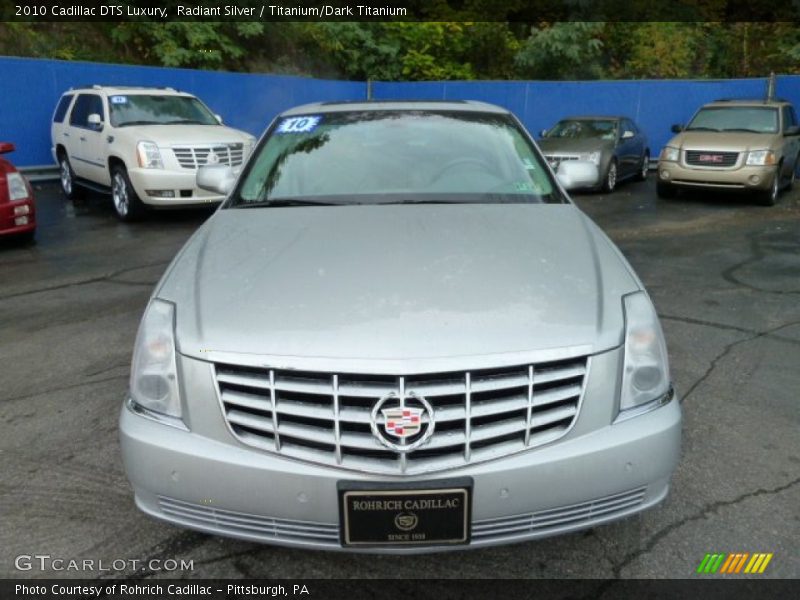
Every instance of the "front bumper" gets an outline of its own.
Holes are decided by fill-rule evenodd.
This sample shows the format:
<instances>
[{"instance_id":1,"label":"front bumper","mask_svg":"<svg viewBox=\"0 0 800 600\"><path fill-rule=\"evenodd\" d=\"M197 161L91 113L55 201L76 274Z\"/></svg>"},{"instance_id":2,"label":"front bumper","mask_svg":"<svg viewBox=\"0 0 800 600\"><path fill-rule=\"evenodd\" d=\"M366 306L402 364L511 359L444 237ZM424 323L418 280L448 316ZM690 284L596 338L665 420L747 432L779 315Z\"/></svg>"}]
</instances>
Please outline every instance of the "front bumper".
<instances>
[{"instance_id":1,"label":"front bumper","mask_svg":"<svg viewBox=\"0 0 800 600\"><path fill-rule=\"evenodd\" d=\"M130 181L140 199L147 205L163 207L220 203L225 197L196 187L196 172L192 170L149 169L135 168L128 171ZM173 197L165 197L152 192L172 192Z\"/></svg>"},{"instance_id":2,"label":"front bumper","mask_svg":"<svg viewBox=\"0 0 800 600\"><path fill-rule=\"evenodd\" d=\"M387 481L422 481L467 476L473 478L472 541L468 546L396 547L367 549L379 553L415 553L451 549L472 548L523 541L588 528L640 512L664 500L669 488L669 479L680 455L681 411L676 396L668 404L640 416L580 434L512 456L440 473L405 478L362 474L330 467L300 462L239 445L232 437L226 442L143 418L124 406L119 423L124 464L134 489L137 506L148 515L174 524L215 534L268 543L326 550L365 551L339 545L338 480Z\"/></svg>"},{"instance_id":3,"label":"front bumper","mask_svg":"<svg viewBox=\"0 0 800 600\"><path fill-rule=\"evenodd\" d=\"M766 190L770 188L777 173L777 166L743 166L732 168L713 168L688 166L680 162L673 162L660 160L657 169L659 183L668 184L684 187L697 187L736 191L761 190Z\"/></svg>"}]
</instances>

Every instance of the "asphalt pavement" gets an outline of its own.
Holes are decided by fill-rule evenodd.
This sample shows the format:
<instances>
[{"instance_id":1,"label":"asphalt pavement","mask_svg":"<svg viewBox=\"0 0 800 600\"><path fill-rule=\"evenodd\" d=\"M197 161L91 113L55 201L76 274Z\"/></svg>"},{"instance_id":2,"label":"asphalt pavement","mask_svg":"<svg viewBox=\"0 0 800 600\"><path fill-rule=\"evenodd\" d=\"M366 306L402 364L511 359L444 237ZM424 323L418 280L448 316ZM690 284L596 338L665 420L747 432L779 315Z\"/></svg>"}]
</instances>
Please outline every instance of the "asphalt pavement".
<instances>
[{"instance_id":1,"label":"asphalt pavement","mask_svg":"<svg viewBox=\"0 0 800 600\"><path fill-rule=\"evenodd\" d=\"M176 252L211 212L207 210L156 213L142 223L125 224L115 220L109 198L94 195L75 205L63 199L54 183L36 186L39 228L35 245L0 244L0 577L324 577L691 578L706 553L766 552L775 554L763 577L800 577L800 239L800 188L782 196L778 207L760 207L743 197L696 193L668 201L656 200L652 176L647 182L624 184L612 195L578 194L575 201L610 235L637 271L655 301L667 337L673 377L684 411L683 452L670 495L662 505L639 516L579 533L512 546L435 555L395 557L292 550L210 536L158 523L137 512L120 460L116 421L127 386L131 353L138 322L153 287ZM93 570L52 570L16 557L32 556L95 561ZM168 559L193 561L193 568L170 571ZM141 562L118 569L121 560Z\"/></svg>"}]
</instances>

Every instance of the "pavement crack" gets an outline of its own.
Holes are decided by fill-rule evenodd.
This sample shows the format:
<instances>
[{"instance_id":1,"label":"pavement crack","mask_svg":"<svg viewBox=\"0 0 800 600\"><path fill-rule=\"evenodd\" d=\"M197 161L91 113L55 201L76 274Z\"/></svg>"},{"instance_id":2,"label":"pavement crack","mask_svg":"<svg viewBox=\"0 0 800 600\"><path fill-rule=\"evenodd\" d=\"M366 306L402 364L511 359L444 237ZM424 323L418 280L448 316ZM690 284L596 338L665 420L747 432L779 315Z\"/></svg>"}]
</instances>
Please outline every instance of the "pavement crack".
<instances>
[{"instance_id":1,"label":"pavement crack","mask_svg":"<svg viewBox=\"0 0 800 600\"><path fill-rule=\"evenodd\" d=\"M782 295L793 295L800 294L800 290L777 290L764 288L748 283L737 276L736 272L749 265L763 260L766 256L765 252L761 249L761 243L757 237L758 233L754 233L748 236L750 240L750 256L726 269L721 274L723 279L737 286L740 286L755 292Z\"/></svg>"},{"instance_id":2,"label":"pavement crack","mask_svg":"<svg viewBox=\"0 0 800 600\"><path fill-rule=\"evenodd\" d=\"M4 398L0 398L0 403L5 403L32 398L46 394L74 389L120 379L129 379L129 374L122 374L118 375L96 380L65 385L43 390L39 390L35 392L21 395Z\"/></svg>"},{"instance_id":3,"label":"pavement crack","mask_svg":"<svg viewBox=\"0 0 800 600\"><path fill-rule=\"evenodd\" d=\"M171 261L159 261L159 262L140 265L117 270L101 276L45 287L0 296L0 300L3 300L57 290L103 282L132 285L152 285L148 283L135 284L131 282L121 281L116 281L115 278L132 271L159 266L167 265Z\"/></svg>"},{"instance_id":4,"label":"pavement crack","mask_svg":"<svg viewBox=\"0 0 800 600\"><path fill-rule=\"evenodd\" d=\"M681 397L681 403L684 403L701 384L707 380L720 362L729 355L732 350L739 345L753 341L760 338L769 337L775 338L772 334L784 328L800 324L800 320L795 320L761 332L754 332L748 337L727 344L723 349L711 362L705 373L699 377ZM794 340L778 337L778 339L794 343Z\"/></svg>"},{"instance_id":5,"label":"pavement crack","mask_svg":"<svg viewBox=\"0 0 800 600\"><path fill-rule=\"evenodd\" d=\"M642 556L652 551L659 542L674 531L688 523L705 519L712 515L717 513L720 509L733 506L755 497L778 494L788 490L800 483L800 477L782 485L771 489L762 488L742 494L730 500L724 500L713 502L701 508L698 512L670 524L655 533L649 538L644 546L635 551L629 553L618 563L612 569L614 579L620 579L623 569Z\"/></svg>"}]
</instances>

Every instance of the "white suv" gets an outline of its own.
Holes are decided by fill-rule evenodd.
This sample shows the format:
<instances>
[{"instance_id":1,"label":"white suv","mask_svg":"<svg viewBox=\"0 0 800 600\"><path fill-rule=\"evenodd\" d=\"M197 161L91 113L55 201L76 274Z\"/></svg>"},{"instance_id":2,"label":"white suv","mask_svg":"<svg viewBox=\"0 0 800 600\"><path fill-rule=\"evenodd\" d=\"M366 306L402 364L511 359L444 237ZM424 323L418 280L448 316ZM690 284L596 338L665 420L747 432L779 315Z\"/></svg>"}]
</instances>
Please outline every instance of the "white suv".
<instances>
[{"instance_id":1,"label":"white suv","mask_svg":"<svg viewBox=\"0 0 800 600\"><path fill-rule=\"evenodd\" d=\"M124 220L133 220L142 215L146 205L168 207L221 202L224 197L195 187L196 169L205 164L222 164L238 168L253 149L256 139L248 133L223 126L220 117L193 95L168 88L95 86L72 89L62 95L53 115L51 134L53 155L60 168L60 179L63 192L70 199L76 198L87 188L111 193L117 215Z\"/></svg>"}]
</instances>

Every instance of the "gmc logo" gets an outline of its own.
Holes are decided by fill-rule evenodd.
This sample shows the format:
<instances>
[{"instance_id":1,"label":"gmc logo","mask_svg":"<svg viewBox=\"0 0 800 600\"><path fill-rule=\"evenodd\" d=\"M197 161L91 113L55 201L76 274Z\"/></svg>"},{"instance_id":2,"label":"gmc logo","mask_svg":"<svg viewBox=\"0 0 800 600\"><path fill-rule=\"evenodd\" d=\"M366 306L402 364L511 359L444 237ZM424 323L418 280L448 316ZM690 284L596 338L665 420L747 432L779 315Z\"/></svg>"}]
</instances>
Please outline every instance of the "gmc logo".
<instances>
[{"instance_id":1,"label":"gmc logo","mask_svg":"<svg viewBox=\"0 0 800 600\"><path fill-rule=\"evenodd\" d=\"M723 162L723 156L716 154L700 154L698 158L699 161L706 162L719 163Z\"/></svg>"}]
</instances>

